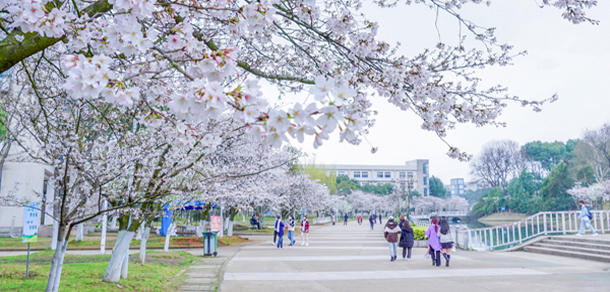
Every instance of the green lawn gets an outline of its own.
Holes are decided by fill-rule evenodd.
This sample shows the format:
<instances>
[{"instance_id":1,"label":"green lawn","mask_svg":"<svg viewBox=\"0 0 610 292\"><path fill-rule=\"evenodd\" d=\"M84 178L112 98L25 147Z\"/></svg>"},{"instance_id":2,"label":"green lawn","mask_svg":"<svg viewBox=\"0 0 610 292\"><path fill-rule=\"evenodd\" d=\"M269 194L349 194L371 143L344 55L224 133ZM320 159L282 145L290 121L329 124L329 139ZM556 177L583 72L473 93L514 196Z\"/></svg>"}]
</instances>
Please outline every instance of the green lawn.
<instances>
[{"instance_id":1,"label":"green lawn","mask_svg":"<svg viewBox=\"0 0 610 292\"><path fill-rule=\"evenodd\" d=\"M61 280L60 291L155 291L172 290L177 281L176 276L179 272L194 261L202 258L183 252L147 252L147 263L143 266L135 262L137 255L130 257L129 279L123 279L118 283L106 283L101 281L111 255L66 255ZM47 250L30 255L30 278L25 279L26 256L0 257L0 291L41 291L45 289L51 262L53 251Z\"/></svg>"},{"instance_id":2,"label":"green lawn","mask_svg":"<svg viewBox=\"0 0 610 292\"><path fill-rule=\"evenodd\" d=\"M178 248L199 247L203 247L203 239L200 237L171 237L170 244L170 248ZM68 249L90 248L99 248L100 244L100 237L93 234L93 236L85 236L84 241L78 242L74 242L74 237L71 237L68 245ZM21 242L21 238L0 238L0 250L11 250L16 249L27 250L27 244ZM154 234L147 240L147 248L160 248L164 247L165 241L165 237ZM31 243L31 248L34 250L49 249L51 238L39 238L37 243ZM114 244L116 239L116 234L112 234L111 236L107 237L106 246L111 248ZM139 240L133 240L130 246L132 248L139 248L140 242Z\"/></svg>"}]
</instances>

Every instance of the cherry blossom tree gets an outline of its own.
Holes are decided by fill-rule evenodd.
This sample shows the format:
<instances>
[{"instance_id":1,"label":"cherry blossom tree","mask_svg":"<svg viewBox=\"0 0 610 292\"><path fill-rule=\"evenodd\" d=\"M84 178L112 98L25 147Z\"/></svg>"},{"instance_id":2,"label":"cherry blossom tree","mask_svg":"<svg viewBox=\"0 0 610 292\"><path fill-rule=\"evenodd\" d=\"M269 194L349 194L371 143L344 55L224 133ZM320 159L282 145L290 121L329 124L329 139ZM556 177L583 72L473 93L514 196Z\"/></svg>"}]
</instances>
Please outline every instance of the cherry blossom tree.
<instances>
[{"instance_id":1,"label":"cherry blossom tree","mask_svg":"<svg viewBox=\"0 0 610 292\"><path fill-rule=\"evenodd\" d=\"M361 142L363 131L372 125L369 88L402 110L411 110L423 119L422 129L436 132L441 139L458 123L473 123L477 125L503 125L496 120L509 100L538 109L543 103L556 97L538 101L530 101L506 94L506 88L499 86L479 90L475 68L510 65L513 59L512 46L498 42L492 28L484 28L462 17L459 12L463 6L490 3L478 0L433 0L407 1L405 5L426 5L456 18L485 49L467 48L464 43L454 46L443 44L411 57L398 54L398 49L377 38L378 25L361 14L362 2L269 0L257 2L240 1L109 0L52 2L48 0L6 0L0 5L2 30L7 36L0 44L0 73L20 62L37 56L53 47L65 52L64 62L51 62L62 75L65 92L75 100L101 100L119 108L145 101L152 114L167 106L173 115L192 125L214 119L229 108L248 128L248 132L270 146L279 147L289 134L301 141L306 134L314 137L314 146L319 146L337 129L342 140L357 144ZM314 98L306 103L299 102L282 109L268 109L266 100L253 79L248 76L266 80L278 86L282 91L309 92ZM542 6L553 6L564 11L562 16L573 23L596 22L586 16L584 11L596 5L596 0L544 0ZM470 156L451 146L448 155L466 161ZM394 7L397 1L375 1L379 7Z\"/></svg>"},{"instance_id":2,"label":"cherry blossom tree","mask_svg":"<svg viewBox=\"0 0 610 292\"><path fill-rule=\"evenodd\" d=\"M596 183L588 187L583 187L582 185L578 184L571 189L567 191L576 201L582 200L592 205L603 209L603 203L610 200L610 179L606 179L600 183Z\"/></svg>"}]
</instances>

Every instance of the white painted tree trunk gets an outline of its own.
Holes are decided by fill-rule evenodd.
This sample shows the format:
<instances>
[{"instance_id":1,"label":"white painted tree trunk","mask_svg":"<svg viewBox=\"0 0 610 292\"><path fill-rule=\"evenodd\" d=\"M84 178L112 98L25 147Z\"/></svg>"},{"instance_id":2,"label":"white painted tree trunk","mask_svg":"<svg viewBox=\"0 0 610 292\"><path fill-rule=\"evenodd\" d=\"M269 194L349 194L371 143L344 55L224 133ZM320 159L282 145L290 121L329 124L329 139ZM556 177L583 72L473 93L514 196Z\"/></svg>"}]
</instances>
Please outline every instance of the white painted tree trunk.
<instances>
[{"instance_id":1,"label":"white painted tree trunk","mask_svg":"<svg viewBox=\"0 0 610 292\"><path fill-rule=\"evenodd\" d=\"M48 280L47 285L45 292L58 292L61 276L63 265L64 257L66 252L67 246L67 239L63 238L62 240L58 241L55 247L55 252L52 260L51 267Z\"/></svg>"},{"instance_id":2,"label":"white painted tree trunk","mask_svg":"<svg viewBox=\"0 0 610 292\"><path fill-rule=\"evenodd\" d=\"M55 220L53 220L53 231L51 244L50 248L53 250L56 250L58 239L59 227L59 223Z\"/></svg>"},{"instance_id":3,"label":"white painted tree trunk","mask_svg":"<svg viewBox=\"0 0 610 292\"><path fill-rule=\"evenodd\" d=\"M131 242L135 235L133 231L121 230L118 232L117 239L113 252L107 268L103 278L104 281L109 282L118 282L120 279L123 266L123 263L128 255L129 250L129 246Z\"/></svg>"},{"instance_id":4,"label":"white painted tree trunk","mask_svg":"<svg viewBox=\"0 0 610 292\"><path fill-rule=\"evenodd\" d=\"M128 273L129 255L129 249L128 247L126 254L125 252L125 257L121 267L121 278L125 279L128 277Z\"/></svg>"},{"instance_id":5,"label":"white painted tree trunk","mask_svg":"<svg viewBox=\"0 0 610 292\"><path fill-rule=\"evenodd\" d=\"M227 219L228 225L227 232L227 236L233 236L233 221L232 221L229 219Z\"/></svg>"},{"instance_id":6,"label":"white painted tree trunk","mask_svg":"<svg viewBox=\"0 0 610 292\"><path fill-rule=\"evenodd\" d=\"M168 228L166 235L165 243L164 248L164 252L168 252L169 250L170 239L170 235L172 234L175 227L175 223L172 223Z\"/></svg>"},{"instance_id":7,"label":"white painted tree trunk","mask_svg":"<svg viewBox=\"0 0 610 292\"><path fill-rule=\"evenodd\" d=\"M111 223L110 230L116 230L117 228L117 221L118 217L117 216L113 216L112 219Z\"/></svg>"},{"instance_id":8,"label":"white painted tree trunk","mask_svg":"<svg viewBox=\"0 0 610 292\"><path fill-rule=\"evenodd\" d=\"M145 264L146 250L147 239L148 239L150 231L150 227L145 227L143 230L141 237L140 247L139 256L139 260L142 265Z\"/></svg>"},{"instance_id":9,"label":"white painted tree trunk","mask_svg":"<svg viewBox=\"0 0 610 292\"><path fill-rule=\"evenodd\" d=\"M106 242L107 227L108 219L106 214L105 213L102 217L101 233L100 248L100 254L105 254ZM108 201L104 200L103 207L104 211L107 207L107 202Z\"/></svg>"},{"instance_id":10,"label":"white painted tree trunk","mask_svg":"<svg viewBox=\"0 0 610 292\"><path fill-rule=\"evenodd\" d=\"M83 241L84 239L84 225L85 224L81 223L77 225L77 229L75 241L77 242L79 241Z\"/></svg>"},{"instance_id":11,"label":"white painted tree trunk","mask_svg":"<svg viewBox=\"0 0 610 292\"><path fill-rule=\"evenodd\" d=\"M135 240L141 240L142 238L142 232L144 228L144 225L141 225L140 228L139 227L137 234L136 232Z\"/></svg>"}]
</instances>

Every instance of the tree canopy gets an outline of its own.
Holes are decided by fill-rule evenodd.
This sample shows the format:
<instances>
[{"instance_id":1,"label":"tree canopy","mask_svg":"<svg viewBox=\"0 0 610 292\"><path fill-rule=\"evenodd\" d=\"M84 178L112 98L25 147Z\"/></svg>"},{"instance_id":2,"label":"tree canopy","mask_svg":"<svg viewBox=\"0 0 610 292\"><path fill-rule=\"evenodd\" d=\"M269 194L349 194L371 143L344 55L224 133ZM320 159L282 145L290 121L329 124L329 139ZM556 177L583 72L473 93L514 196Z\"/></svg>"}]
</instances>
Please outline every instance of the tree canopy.
<instances>
[{"instance_id":1,"label":"tree canopy","mask_svg":"<svg viewBox=\"0 0 610 292\"><path fill-rule=\"evenodd\" d=\"M429 178L430 190L430 195L435 197L444 198L446 197L447 192L441 179L434 176L433 176Z\"/></svg>"}]
</instances>

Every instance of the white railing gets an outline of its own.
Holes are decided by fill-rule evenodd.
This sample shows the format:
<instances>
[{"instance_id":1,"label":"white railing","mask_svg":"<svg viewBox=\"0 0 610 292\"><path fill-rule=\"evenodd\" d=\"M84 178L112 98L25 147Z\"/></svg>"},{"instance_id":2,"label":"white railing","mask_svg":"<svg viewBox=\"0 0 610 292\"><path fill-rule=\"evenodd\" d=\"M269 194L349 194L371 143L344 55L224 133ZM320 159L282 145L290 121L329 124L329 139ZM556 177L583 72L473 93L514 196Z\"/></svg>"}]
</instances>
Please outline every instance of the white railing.
<instances>
[{"instance_id":1,"label":"white railing","mask_svg":"<svg viewBox=\"0 0 610 292\"><path fill-rule=\"evenodd\" d=\"M434 212L430 215L431 214L425 215L427 214L419 215L415 215L411 216L412 218L419 219L427 219L431 217L431 215L438 217L444 216L447 217L466 216L469 215L467 211L443 211L439 212Z\"/></svg>"},{"instance_id":2,"label":"white railing","mask_svg":"<svg viewBox=\"0 0 610 292\"><path fill-rule=\"evenodd\" d=\"M565 234L579 231L580 223L578 217L581 211L561 211L557 212L540 212L526 218L518 222L499 226L475 229L467 229L464 233L468 240L463 246L468 249L479 250L492 250L508 248L522 243L542 235L557 234ZM610 210L603 210L599 211L591 211L593 217L591 223L596 230L601 233L610 232Z\"/></svg>"}]
</instances>

